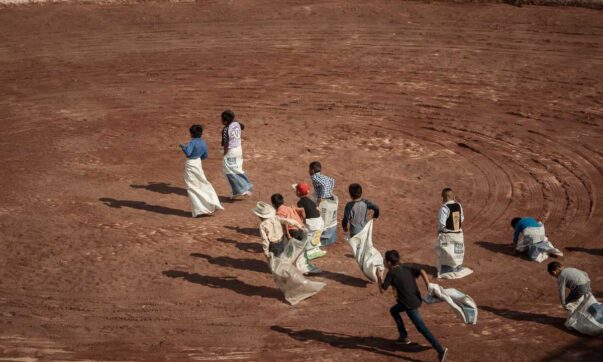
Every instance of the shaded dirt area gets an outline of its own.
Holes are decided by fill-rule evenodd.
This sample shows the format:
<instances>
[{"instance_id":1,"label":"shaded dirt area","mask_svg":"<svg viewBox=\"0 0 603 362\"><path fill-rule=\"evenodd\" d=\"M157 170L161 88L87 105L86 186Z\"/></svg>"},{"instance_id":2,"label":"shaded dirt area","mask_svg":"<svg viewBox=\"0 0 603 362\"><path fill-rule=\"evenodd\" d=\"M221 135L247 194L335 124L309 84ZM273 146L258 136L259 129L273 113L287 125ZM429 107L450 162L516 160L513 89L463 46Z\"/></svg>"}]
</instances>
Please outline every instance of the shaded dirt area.
<instances>
[{"instance_id":1,"label":"shaded dirt area","mask_svg":"<svg viewBox=\"0 0 603 362\"><path fill-rule=\"evenodd\" d=\"M422 315L434 333L450 350L450 361L601 360L601 340L579 336L563 329L565 313L558 304L554 282L543 266L514 256L509 250L511 217L528 214L545 220L552 242L566 253L565 262L590 272L594 293L603 299L602 224L603 31L600 11L573 8L515 7L491 4L430 4L394 1L242 1L189 4L84 5L68 4L23 6L0 9L0 357L11 360L388 360L431 361L437 356L411 327L410 338L422 344L404 348L391 345L397 333L388 312L392 295L379 296L375 286L366 282L341 238L317 264L328 272L316 279L328 283L323 292L293 308L286 304L272 280L259 247L256 218L249 213L255 202L279 191L293 204L290 184L307 178L307 163L318 159L337 181L337 194L345 201L349 182L363 183L366 197L380 205L383 215L375 226L375 244L381 251L397 247L406 262L434 266L435 222L441 187L453 186L465 208L466 262L476 273L462 280L440 282L467 292L481 306L478 326L463 326L445 305L423 306ZM184 159L177 145L187 139L187 129L193 121L205 124L211 157L203 163L207 174L227 208L212 218L191 219L182 175ZM244 144L247 172L257 188L252 200L228 202L228 185L221 172L218 114L230 107L246 125Z\"/></svg>"}]
</instances>

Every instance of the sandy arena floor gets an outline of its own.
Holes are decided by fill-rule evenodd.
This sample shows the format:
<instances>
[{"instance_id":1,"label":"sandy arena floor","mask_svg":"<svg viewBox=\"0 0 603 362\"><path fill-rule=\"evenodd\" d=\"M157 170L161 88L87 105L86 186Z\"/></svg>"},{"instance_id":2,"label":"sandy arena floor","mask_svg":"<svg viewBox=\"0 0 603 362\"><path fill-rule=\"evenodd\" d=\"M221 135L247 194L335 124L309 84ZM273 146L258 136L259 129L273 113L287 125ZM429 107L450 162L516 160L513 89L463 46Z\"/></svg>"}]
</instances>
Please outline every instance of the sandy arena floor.
<instances>
[{"instance_id":1,"label":"sandy arena floor","mask_svg":"<svg viewBox=\"0 0 603 362\"><path fill-rule=\"evenodd\" d=\"M603 17L600 11L576 8L385 1L243 1L190 3L26 5L0 8L0 361L96 360L109 361L267 360L362 361L383 360L434 361L436 354L412 327L409 337L422 345L403 348L391 344L397 333L387 309L394 302L390 293L382 295L363 277L342 237L317 264L327 272L315 279L328 283L323 292L293 308L284 302L260 253L256 218L249 213L255 202L280 191L293 204L292 182L308 179L307 163L318 159L337 181L337 194L346 201L348 183L362 182L366 197L382 206L382 215L375 227L375 244L381 251L397 247L405 261L423 264L433 274L435 225L441 187L452 185L465 209L466 264L477 272L462 280L440 282L469 293L481 307L477 326L464 326L444 304L422 307L426 323L450 351L449 361L601 361L603 340L579 336L564 329L565 312L558 303L554 282L544 266L512 255L510 218L527 215L543 218L553 243L567 254L563 261L589 272L596 297L603 298L603 98ZM182 177L184 157L176 145L188 139L188 127L194 122L204 123L211 156L203 165L210 180L223 199L226 211L210 218L192 219ZM247 172L257 188L252 200L228 202L229 187L221 171L219 113L230 107L247 126L244 138Z\"/></svg>"}]
</instances>

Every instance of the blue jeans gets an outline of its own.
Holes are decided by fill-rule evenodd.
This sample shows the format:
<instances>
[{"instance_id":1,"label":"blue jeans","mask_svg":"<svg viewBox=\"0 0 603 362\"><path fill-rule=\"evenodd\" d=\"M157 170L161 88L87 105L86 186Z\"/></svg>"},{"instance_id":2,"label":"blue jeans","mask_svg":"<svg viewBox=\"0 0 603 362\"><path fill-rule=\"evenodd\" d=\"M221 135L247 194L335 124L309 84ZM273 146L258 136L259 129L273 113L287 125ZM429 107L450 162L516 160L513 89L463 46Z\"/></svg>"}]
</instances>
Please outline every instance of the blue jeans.
<instances>
[{"instance_id":1,"label":"blue jeans","mask_svg":"<svg viewBox=\"0 0 603 362\"><path fill-rule=\"evenodd\" d=\"M437 339L433 336L423 321L421 317L418 309L407 309L403 304L398 303L392 307L391 306L390 312L396 323L398 330L400 334L400 337L405 338L407 337L407 333L400 313L404 311L407 315L416 328L427 340L438 353L441 354L444 352L444 348L440 344Z\"/></svg>"}]
</instances>

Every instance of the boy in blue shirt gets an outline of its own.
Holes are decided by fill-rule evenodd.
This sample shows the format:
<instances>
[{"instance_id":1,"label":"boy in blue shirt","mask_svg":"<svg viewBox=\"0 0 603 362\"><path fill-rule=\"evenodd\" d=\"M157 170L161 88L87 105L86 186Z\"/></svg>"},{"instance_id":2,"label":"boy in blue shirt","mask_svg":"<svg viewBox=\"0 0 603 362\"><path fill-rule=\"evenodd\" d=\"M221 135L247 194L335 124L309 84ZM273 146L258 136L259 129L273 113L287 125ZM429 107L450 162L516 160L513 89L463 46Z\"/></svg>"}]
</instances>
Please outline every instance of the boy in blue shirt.
<instances>
[{"instance_id":1,"label":"boy in blue shirt","mask_svg":"<svg viewBox=\"0 0 603 362\"><path fill-rule=\"evenodd\" d=\"M521 217L512 218L511 225L514 229L513 242L514 246L518 242L519 236L526 228L531 227L540 227L542 224L535 219L531 217L527 217L519 218Z\"/></svg>"}]
</instances>

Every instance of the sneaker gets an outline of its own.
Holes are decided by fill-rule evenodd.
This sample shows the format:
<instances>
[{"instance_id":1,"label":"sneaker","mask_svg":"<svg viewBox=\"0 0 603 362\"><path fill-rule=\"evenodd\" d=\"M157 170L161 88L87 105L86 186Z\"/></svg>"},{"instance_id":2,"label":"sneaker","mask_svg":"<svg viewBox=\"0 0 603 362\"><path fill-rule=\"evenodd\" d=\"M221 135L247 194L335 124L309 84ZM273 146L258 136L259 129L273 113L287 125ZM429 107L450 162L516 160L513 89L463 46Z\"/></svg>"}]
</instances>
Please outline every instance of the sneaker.
<instances>
[{"instance_id":1,"label":"sneaker","mask_svg":"<svg viewBox=\"0 0 603 362\"><path fill-rule=\"evenodd\" d=\"M311 264L309 264L309 271L305 274L318 274L322 273L322 270L319 268Z\"/></svg>"},{"instance_id":2,"label":"sneaker","mask_svg":"<svg viewBox=\"0 0 603 362\"><path fill-rule=\"evenodd\" d=\"M397 344L401 344L406 345L411 344L411 340L409 338L405 337L399 337L396 341Z\"/></svg>"},{"instance_id":3,"label":"sneaker","mask_svg":"<svg viewBox=\"0 0 603 362\"><path fill-rule=\"evenodd\" d=\"M444 362L446 359L448 351L448 348L445 348L443 352L438 356L439 358L439 362Z\"/></svg>"},{"instance_id":4,"label":"sneaker","mask_svg":"<svg viewBox=\"0 0 603 362\"><path fill-rule=\"evenodd\" d=\"M315 249L315 250L307 252L307 256L308 260L311 260L319 258L324 256L328 253L326 251L318 249Z\"/></svg>"}]
</instances>

